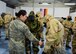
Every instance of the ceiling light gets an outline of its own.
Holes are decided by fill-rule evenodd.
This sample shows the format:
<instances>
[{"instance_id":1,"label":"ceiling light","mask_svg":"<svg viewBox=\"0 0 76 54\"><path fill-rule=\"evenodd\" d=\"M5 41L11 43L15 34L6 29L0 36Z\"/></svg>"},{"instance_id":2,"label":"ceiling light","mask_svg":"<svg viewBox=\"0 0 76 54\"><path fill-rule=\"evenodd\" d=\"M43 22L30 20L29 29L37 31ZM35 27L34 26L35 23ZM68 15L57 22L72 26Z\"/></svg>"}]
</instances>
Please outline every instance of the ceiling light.
<instances>
[{"instance_id":1,"label":"ceiling light","mask_svg":"<svg viewBox=\"0 0 76 54\"><path fill-rule=\"evenodd\" d=\"M40 5L50 5L52 3L43 3L39 2Z\"/></svg>"},{"instance_id":2,"label":"ceiling light","mask_svg":"<svg viewBox=\"0 0 76 54\"><path fill-rule=\"evenodd\" d=\"M76 5L76 3L64 3L64 5Z\"/></svg>"}]
</instances>

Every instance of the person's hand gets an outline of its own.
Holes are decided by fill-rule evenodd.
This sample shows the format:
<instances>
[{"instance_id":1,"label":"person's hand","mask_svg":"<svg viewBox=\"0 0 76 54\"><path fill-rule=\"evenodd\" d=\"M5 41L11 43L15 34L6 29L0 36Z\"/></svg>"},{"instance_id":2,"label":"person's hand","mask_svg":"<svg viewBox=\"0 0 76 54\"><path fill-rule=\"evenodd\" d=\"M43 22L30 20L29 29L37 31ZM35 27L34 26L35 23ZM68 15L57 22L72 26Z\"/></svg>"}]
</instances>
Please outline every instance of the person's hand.
<instances>
[{"instance_id":1,"label":"person's hand","mask_svg":"<svg viewBox=\"0 0 76 54\"><path fill-rule=\"evenodd\" d=\"M42 46L43 44L43 42L41 41L39 41L39 45Z\"/></svg>"}]
</instances>

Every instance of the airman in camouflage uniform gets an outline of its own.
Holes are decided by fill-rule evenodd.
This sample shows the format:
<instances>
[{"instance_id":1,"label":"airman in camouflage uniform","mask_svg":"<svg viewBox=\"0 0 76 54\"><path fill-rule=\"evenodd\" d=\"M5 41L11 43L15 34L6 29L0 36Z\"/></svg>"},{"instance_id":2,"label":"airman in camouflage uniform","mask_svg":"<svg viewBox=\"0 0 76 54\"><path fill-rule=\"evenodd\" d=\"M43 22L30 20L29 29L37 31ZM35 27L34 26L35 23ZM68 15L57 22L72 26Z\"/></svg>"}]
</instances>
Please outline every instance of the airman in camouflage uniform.
<instances>
[{"instance_id":1,"label":"airman in camouflage uniform","mask_svg":"<svg viewBox=\"0 0 76 54\"><path fill-rule=\"evenodd\" d=\"M63 21L67 19L62 17L61 17L60 21L59 19L60 23L64 24L63 23Z\"/></svg>"},{"instance_id":2,"label":"airman in camouflage uniform","mask_svg":"<svg viewBox=\"0 0 76 54\"><path fill-rule=\"evenodd\" d=\"M27 18L27 14L26 16L27 12L25 10L21 10L17 13L16 14L16 15L18 18L14 20L11 22L10 21L9 28L9 35L10 39L9 46L9 50L10 54L25 54L26 46L27 45L29 44L26 44L27 40L26 42L26 38L33 43L35 42L36 43L40 45L40 47L43 43L37 39L35 37L30 31L28 27L24 22L25 22ZM26 52L26 54L27 54L27 53Z\"/></svg>"},{"instance_id":3,"label":"airman in camouflage uniform","mask_svg":"<svg viewBox=\"0 0 76 54\"><path fill-rule=\"evenodd\" d=\"M9 26L9 34L10 38L9 47L10 54L24 54L25 50L25 44L26 40L25 42L25 35L26 37L27 38L31 41L35 42L35 40L38 44L38 41L29 30L29 29L26 24L25 24L19 19L15 19L17 20L12 21Z\"/></svg>"},{"instance_id":4,"label":"airman in camouflage uniform","mask_svg":"<svg viewBox=\"0 0 76 54\"><path fill-rule=\"evenodd\" d=\"M5 17L6 13L2 13L1 16L4 21L4 15Z\"/></svg>"},{"instance_id":5,"label":"airman in camouflage uniform","mask_svg":"<svg viewBox=\"0 0 76 54\"><path fill-rule=\"evenodd\" d=\"M1 16L4 22L4 17L6 14L7 13L2 13ZM5 30L5 26L3 21L3 27Z\"/></svg>"},{"instance_id":6,"label":"airman in camouflage uniform","mask_svg":"<svg viewBox=\"0 0 76 54\"><path fill-rule=\"evenodd\" d=\"M28 17L28 22L26 23L28 26L30 30L35 36L39 41L42 35L42 29L43 29L41 24L38 20L38 16L39 17L38 15L37 18L33 11L31 11ZM38 48L38 44L37 43L33 43L33 48L34 54L37 54L39 50ZM27 48L28 48L28 47L27 46Z\"/></svg>"},{"instance_id":7,"label":"airman in camouflage uniform","mask_svg":"<svg viewBox=\"0 0 76 54\"><path fill-rule=\"evenodd\" d=\"M5 40L8 40L9 39L8 34L8 28L9 24L12 19L12 17L10 13L8 13L4 16L4 20L5 32L6 36Z\"/></svg>"},{"instance_id":8,"label":"airman in camouflage uniform","mask_svg":"<svg viewBox=\"0 0 76 54\"><path fill-rule=\"evenodd\" d=\"M73 27L74 37L73 35L72 46L72 53L75 54L76 54L76 21L74 21Z\"/></svg>"},{"instance_id":9,"label":"airman in camouflage uniform","mask_svg":"<svg viewBox=\"0 0 76 54\"><path fill-rule=\"evenodd\" d=\"M63 35L64 35L64 28L63 28L63 25L57 19L54 19L54 17L52 17L53 16L47 15L45 17L46 18L46 25L47 25L46 30L48 31L46 32L46 42L44 47L44 52L45 52L45 54L54 54L55 53L53 49L53 46L54 48L57 48L57 49L63 47ZM54 53L53 53L54 52ZM44 53L43 54L44 54Z\"/></svg>"},{"instance_id":10,"label":"airman in camouflage uniform","mask_svg":"<svg viewBox=\"0 0 76 54\"><path fill-rule=\"evenodd\" d=\"M64 33L64 38L66 42L66 47L71 48L69 45L69 44L71 41L71 36L73 33L72 28L73 24L71 20L73 19L69 16L68 17L64 22L63 20L64 29L65 35Z\"/></svg>"},{"instance_id":11,"label":"airman in camouflage uniform","mask_svg":"<svg viewBox=\"0 0 76 54\"><path fill-rule=\"evenodd\" d=\"M1 37L1 29L3 25L3 20L1 16L0 17L0 39Z\"/></svg>"}]
</instances>

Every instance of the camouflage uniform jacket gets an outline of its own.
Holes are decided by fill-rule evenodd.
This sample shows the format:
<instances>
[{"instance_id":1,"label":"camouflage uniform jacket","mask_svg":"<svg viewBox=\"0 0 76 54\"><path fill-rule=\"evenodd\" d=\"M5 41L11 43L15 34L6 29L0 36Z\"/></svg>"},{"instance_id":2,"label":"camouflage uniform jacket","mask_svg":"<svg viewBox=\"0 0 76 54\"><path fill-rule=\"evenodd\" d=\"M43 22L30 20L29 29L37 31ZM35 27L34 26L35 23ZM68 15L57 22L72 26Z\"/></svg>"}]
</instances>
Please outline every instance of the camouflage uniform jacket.
<instances>
[{"instance_id":1,"label":"camouflage uniform jacket","mask_svg":"<svg viewBox=\"0 0 76 54\"><path fill-rule=\"evenodd\" d=\"M33 21L28 21L27 24L30 30L35 36L36 38L40 39L41 36L42 38L41 34L43 30L42 26L38 20L37 19ZM39 36L40 36L40 37L39 38Z\"/></svg>"},{"instance_id":2,"label":"camouflage uniform jacket","mask_svg":"<svg viewBox=\"0 0 76 54\"><path fill-rule=\"evenodd\" d=\"M61 47L63 46L63 41L64 29L63 25L57 20L56 19L52 19L48 22L47 23L47 30L46 37L46 41L44 49L44 52L46 52L51 49L51 45L52 46L58 45L56 46Z\"/></svg>"},{"instance_id":3,"label":"camouflage uniform jacket","mask_svg":"<svg viewBox=\"0 0 76 54\"><path fill-rule=\"evenodd\" d=\"M12 21L9 26L9 35L10 39L9 48L10 52L12 52L12 53L11 54L13 54L13 52L15 52L17 52L15 54L24 54L25 44L26 40L25 42L25 37L29 39L29 40L34 42L38 42L38 41L34 36L29 30L27 25L23 23L20 19L15 19L17 20Z\"/></svg>"},{"instance_id":4,"label":"camouflage uniform jacket","mask_svg":"<svg viewBox=\"0 0 76 54\"><path fill-rule=\"evenodd\" d=\"M67 32L71 34L71 31L68 29L72 28L73 24L71 21L66 20L64 21L63 22L65 32Z\"/></svg>"}]
</instances>

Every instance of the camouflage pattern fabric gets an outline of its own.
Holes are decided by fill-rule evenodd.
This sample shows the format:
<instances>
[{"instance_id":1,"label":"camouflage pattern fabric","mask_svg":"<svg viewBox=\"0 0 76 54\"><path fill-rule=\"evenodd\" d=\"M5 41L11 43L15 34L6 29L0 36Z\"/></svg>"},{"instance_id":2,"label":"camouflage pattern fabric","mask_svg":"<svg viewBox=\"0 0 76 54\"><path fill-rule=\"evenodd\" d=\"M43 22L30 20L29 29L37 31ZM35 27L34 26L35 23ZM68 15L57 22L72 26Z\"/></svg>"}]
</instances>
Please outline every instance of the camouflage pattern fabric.
<instances>
[{"instance_id":1,"label":"camouflage pattern fabric","mask_svg":"<svg viewBox=\"0 0 76 54\"><path fill-rule=\"evenodd\" d=\"M43 24L45 20L43 19L46 19L42 17L42 13L41 12L37 12L36 15L37 17L36 18L40 23L42 26L45 25Z\"/></svg>"},{"instance_id":2,"label":"camouflage pattern fabric","mask_svg":"<svg viewBox=\"0 0 76 54\"><path fill-rule=\"evenodd\" d=\"M30 30L39 41L41 37L41 28L38 21L30 22L29 20L28 26ZM33 48L34 54L37 54L39 50L38 48L38 44L37 43L33 43ZM30 43L29 41L28 43ZM28 48L28 47L27 46L27 48Z\"/></svg>"},{"instance_id":3,"label":"camouflage pattern fabric","mask_svg":"<svg viewBox=\"0 0 76 54\"><path fill-rule=\"evenodd\" d=\"M5 28L6 38L10 38L8 36L8 28L9 24L12 19L12 16L7 14L4 16L4 24Z\"/></svg>"},{"instance_id":4,"label":"camouflage pattern fabric","mask_svg":"<svg viewBox=\"0 0 76 54\"><path fill-rule=\"evenodd\" d=\"M24 46L29 44L26 44L26 39L25 41L26 38L33 42L39 43L38 42L39 40L34 37L34 36L29 30L28 26L25 24L24 25L24 21L23 23L20 19L15 19L17 20L12 20L14 21L10 22L9 29L9 35L10 39L9 44L9 50L10 54L24 54L25 53L25 49L27 48Z\"/></svg>"},{"instance_id":5,"label":"camouflage pattern fabric","mask_svg":"<svg viewBox=\"0 0 76 54\"><path fill-rule=\"evenodd\" d=\"M72 44L72 53L75 54L76 54L76 20L73 25L73 30L74 34Z\"/></svg>"},{"instance_id":6,"label":"camouflage pattern fabric","mask_svg":"<svg viewBox=\"0 0 76 54\"><path fill-rule=\"evenodd\" d=\"M71 41L71 37L72 33L70 29L72 29L73 23L71 21L65 20L64 22L63 20L64 29L64 33L65 31L64 36L64 41L66 41L66 46L69 46L69 42Z\"/></svg>"},{"instance_id":7,"label":"camouflage pattern fabric","mask_svg":"<svg viewBox=\"0 0 76 54\"><path fill-rule=\"evenodd\" d=\"M38 20L38 19L35 15L33 11L31 11L28 17L28 20L26 24L27 24L30 30L39 41L42 35L42 27L39 21ZM38 47L38 43L33 43L33 48L34 54L37 54L39 50ZM29 44L29 41L28 42ZM27 48L28 48L28 47L27 46ZM29 49L30 49L30 48L29 47Z\"/></svg>"},{"instance_id":8,"label":"camouflage pattern fabric","mask_svg":"<svg viewBox=\"0 0 76 54\"><path fill-rule=\"evenodd\" d=\"M53 50L52 46L55 47L62 48L63 46L63 42L64 28L63 26L58 20L54 19L55 18L49 15L47 15L45 16L46 20L47 27L45 28L47 28L46 37L46 42L44 48L44 52L47 54L53 54L54 50L53 52L52 48Z\"/></svg>"}]
</instances>

